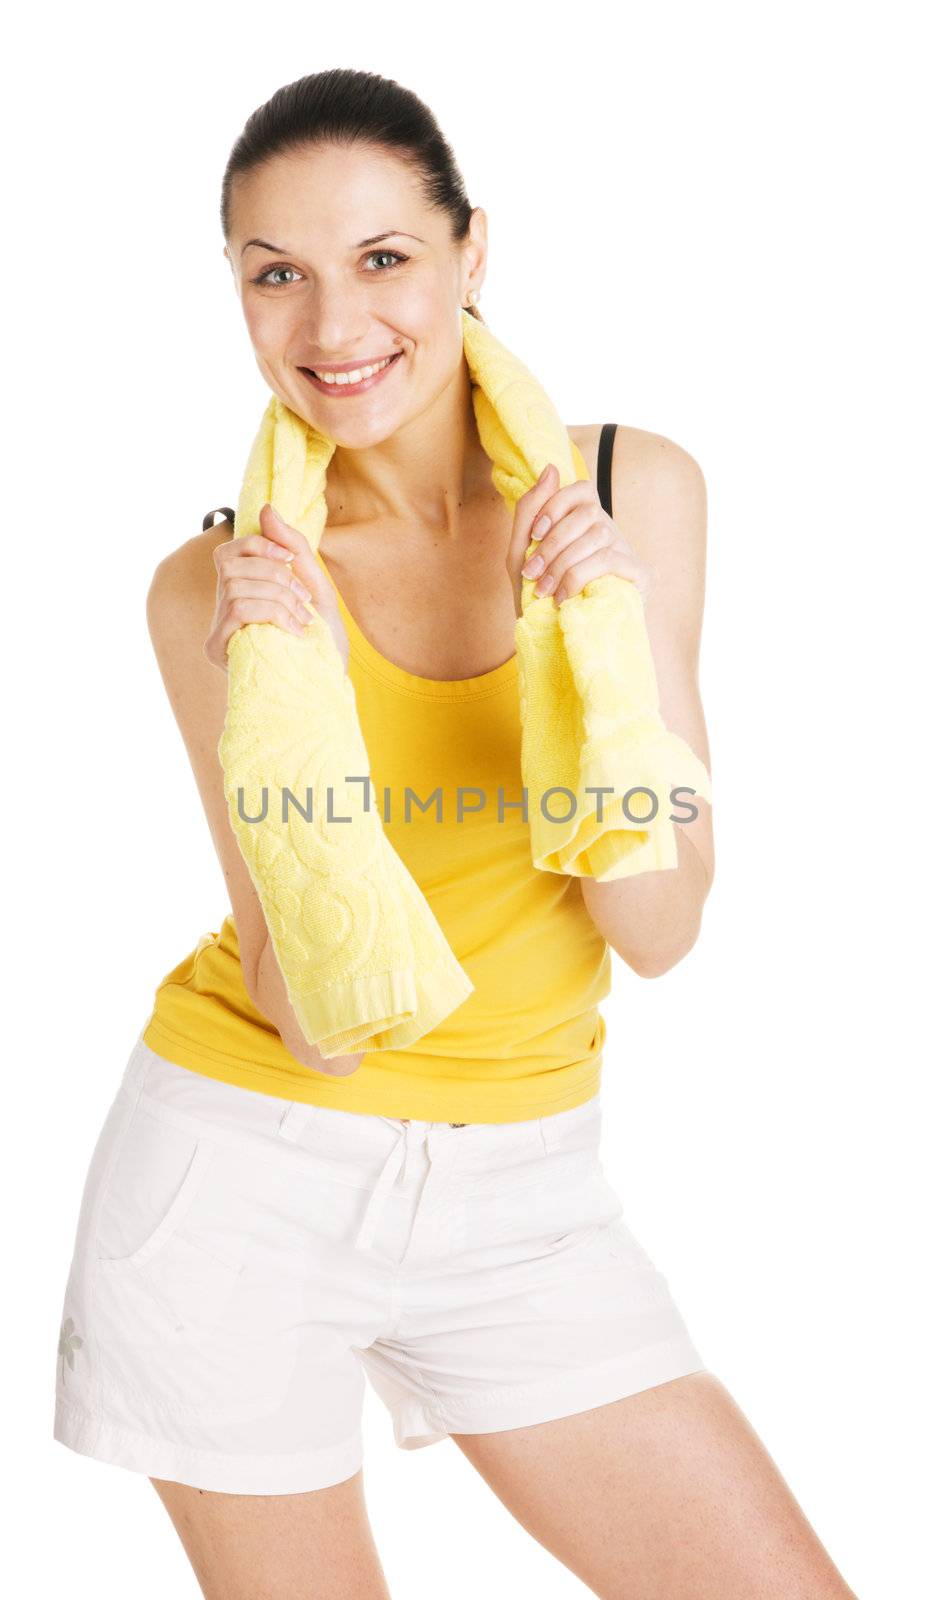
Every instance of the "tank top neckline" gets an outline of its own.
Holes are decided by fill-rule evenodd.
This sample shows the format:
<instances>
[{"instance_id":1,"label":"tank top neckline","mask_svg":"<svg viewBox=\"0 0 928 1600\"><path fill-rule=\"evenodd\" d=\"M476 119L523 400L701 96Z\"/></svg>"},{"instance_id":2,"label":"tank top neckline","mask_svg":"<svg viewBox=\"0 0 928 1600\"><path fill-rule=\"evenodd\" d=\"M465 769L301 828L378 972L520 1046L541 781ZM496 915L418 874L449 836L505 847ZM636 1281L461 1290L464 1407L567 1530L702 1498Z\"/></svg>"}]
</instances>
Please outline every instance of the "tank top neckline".
<instances>
[{"instance_id":1,"label":"tank top neckline","mask_svg":"<svg viewBox=\"0 0 928 1600\"><path fill-rule=\"evenodd\" d=\"M420 698L457 701L478 699L501 692L517 677L518 661L516 653L498 666L483 674L457 679L439 680L413 674L382 655L364 635L349 610L330 572L320 550L316 549L315 554L334 588L352 651L367 672L401 693Z\"/></svg>"}]
</instances>

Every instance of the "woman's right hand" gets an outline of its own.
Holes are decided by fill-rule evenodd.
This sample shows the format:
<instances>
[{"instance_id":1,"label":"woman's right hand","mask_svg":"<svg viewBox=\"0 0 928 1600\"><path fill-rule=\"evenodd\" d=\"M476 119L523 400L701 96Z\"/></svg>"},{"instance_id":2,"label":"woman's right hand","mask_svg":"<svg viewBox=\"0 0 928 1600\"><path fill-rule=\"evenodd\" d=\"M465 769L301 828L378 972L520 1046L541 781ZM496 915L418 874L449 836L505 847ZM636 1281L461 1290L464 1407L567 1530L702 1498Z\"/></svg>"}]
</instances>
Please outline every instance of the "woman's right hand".
<instances>
[{"instance_id":1,"label":"woman's right hand","mask_svg":"<svg viewBox=\"0 0 928 1600\"><path fill-rule=\"evenodd\" d=\"M301 1066L334 1076L347 1076L356 1071L364 1056L364 1051L344 1054L327 1060L322 1057L317 1045L309 1041L304 1034L297 1018L270 938L265 927L264 936L253 972L246 980L246 987L257 1009L274 1024L284 1046Z\"/></svg>"},{"instance_id":2,"label":"woman's right hand","mask_svg":"<svg viewBox=\"0 0 928 1600\"><path fill-rule=\"evenodd\" d=\"M277 1025L282 1042L293 1057L303 1066L328 1075L339 1077L352 1075L359 1067L366 1052L352 1053L324 1059L316 1045L308 1043L297 1023L288 999L286 1005L286 1017L278 1014Z\"/></svg>"},{"instance_id":3,"label":"woman's right hand","mask_svg":"<svg viewBox=\"0 0 928 1600\"><path fill-rule=\"evenodd\" d=\"M347 672L349 645L335 589L304 535L286 524L268 502L260 512L261 535L233 538L218 545L213 553L218 576L213 626L202 647L209 661L227 671L227 648L230 635L249 622L270 622L300 636L317 614L331 630Z\"/></svg>"},{"instance_id":4,"label":"woman's right hand","mask_svg":"<svg viewBox=\"0 0 928 1600\"><path fill-rule=\"evenodd\" d=\"M317 1070L323 1071L333 1076L349 1076L357 1070L366 1052L360 1052L347 1055L324 1059L320 1057L320 1063Z\"/></svg>"},{"instance_id":5,"label":"woman's right hand","mask_svg":"<svg viewBox=\"0 0 928 1600\"><path fill-rule=\"evenodd\" d=\"M268 942L262 961L262 978L265 985L264 993L266 997L268 980L273 986L273 992L282 996L280 1004L273 1006L277 1028L283 1043L292 1056L303 1066L328 1075L339 1077L352 1075L359 1067L366 1052L362 1051L338 1056L327 1059L323 1058L317 1046L307 1041L300 1028L282 980L279 976L279 967ZM267 967L272 962L275 970L272 979L267 979ZM266 1006L261 1006L266 1015Z\"/></svg>"}]
</instances>

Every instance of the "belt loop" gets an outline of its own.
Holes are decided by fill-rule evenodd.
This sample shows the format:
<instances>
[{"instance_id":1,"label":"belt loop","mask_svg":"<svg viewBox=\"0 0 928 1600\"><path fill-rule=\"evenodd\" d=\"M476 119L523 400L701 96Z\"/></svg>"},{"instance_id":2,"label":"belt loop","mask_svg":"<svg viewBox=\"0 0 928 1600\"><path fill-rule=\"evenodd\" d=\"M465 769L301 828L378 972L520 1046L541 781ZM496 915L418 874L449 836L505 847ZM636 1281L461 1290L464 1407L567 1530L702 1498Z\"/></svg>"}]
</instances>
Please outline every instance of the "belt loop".
<instances>
[{"instance_id":1,"label":"belt loop","mask_svg":"<svg viewBox=\"0 0 928 1600\"><path fill-rule=\"evenodd\" d=\"M558 1114L549 1114L538 1119L539 1130L542 1144L546 1153L550 1153L558 1148L561 1142L560 1129L558 1122Z\"/></svg>"},{"instance_id":2,"label":"belt loop","mask_svg":"<svg viewBox=\"0 0 928 1600\"><path fill-rule=\"evenodd\" d=\"M304 1128L316 1113L317 1108L314 1104L299 1102L289 1102L286 1107L280 1119L277 1130L278 1136L291 1142L298 1141Z\"/></svg>"}]
</instances>

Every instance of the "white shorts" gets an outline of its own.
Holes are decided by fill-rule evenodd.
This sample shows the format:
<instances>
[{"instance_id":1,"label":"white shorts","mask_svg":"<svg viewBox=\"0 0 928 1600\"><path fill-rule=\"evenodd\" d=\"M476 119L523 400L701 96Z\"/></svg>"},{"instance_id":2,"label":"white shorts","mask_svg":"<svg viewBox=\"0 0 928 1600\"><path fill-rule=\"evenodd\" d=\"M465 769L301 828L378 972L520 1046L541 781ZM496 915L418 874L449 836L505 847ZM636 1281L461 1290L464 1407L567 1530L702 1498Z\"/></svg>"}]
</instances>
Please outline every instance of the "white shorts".
<instances>
[{"instance_id":1,"label":"white shorts","mask_svg":"<svg viewBox=\"0 0 928 1600\"><path fill-rule=\"evenodd\" d=\"M629 1230L599 1160L601 1110L598 1096L573 1110L509 1124L428 1123L322 1108L225 1084L161 1059L139 1037L98 1139L86 1180L62 1312L53 1437L75 1451L143 1473L204 1489L247 1494L293 1494L342 1482L361 1468L365 1374L390 1411L397 1445L415 1449L454 1434L494 1432L565 1417L705 1368L662 1276Z\"/></svg>"}]
</instances>

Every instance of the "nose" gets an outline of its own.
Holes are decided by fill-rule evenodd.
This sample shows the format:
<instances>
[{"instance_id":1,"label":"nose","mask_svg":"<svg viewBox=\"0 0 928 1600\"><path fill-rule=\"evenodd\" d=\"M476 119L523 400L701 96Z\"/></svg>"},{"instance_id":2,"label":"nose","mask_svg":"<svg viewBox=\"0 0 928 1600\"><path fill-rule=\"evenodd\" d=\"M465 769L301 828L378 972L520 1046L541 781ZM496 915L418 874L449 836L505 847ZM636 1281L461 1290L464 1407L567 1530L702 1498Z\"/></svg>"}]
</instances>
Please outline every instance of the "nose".
<instances>
[{"instance_id":1,"label":"nose","mask_svg":"<svg viewBox=\"0 0 928 1600\"><path fill-rule=\"evenodd\" d=\"M339 281L326 285L318 279L311 292L305 323L306 344L312 350L336 360L350 359L351 351L368 352L370 318L367 312L362 291L355 285Z\"/></svg>"}]
</instances>

